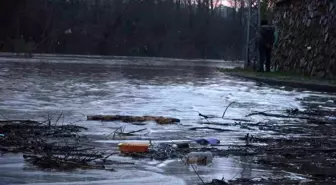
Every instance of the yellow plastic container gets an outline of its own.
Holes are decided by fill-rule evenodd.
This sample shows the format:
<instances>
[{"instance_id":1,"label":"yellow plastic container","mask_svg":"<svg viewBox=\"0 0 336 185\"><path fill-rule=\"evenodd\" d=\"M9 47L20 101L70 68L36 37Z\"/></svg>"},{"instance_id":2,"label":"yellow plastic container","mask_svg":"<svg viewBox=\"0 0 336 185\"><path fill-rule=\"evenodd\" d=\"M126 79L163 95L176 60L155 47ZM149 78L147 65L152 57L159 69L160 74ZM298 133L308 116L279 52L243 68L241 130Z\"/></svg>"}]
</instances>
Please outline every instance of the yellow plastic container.
<instances>
[{"instance_id":1,"label":"yellow plastic container","mask_svg":"<svg viewBox=\"0 0 336 185\"><path fill-rule=\"evenodd\" d=\"M117 146L119 146L119 150L123 153L147 153L149 150L149 144L141 143L121 143Z\"/></svg>"}]
</instances>

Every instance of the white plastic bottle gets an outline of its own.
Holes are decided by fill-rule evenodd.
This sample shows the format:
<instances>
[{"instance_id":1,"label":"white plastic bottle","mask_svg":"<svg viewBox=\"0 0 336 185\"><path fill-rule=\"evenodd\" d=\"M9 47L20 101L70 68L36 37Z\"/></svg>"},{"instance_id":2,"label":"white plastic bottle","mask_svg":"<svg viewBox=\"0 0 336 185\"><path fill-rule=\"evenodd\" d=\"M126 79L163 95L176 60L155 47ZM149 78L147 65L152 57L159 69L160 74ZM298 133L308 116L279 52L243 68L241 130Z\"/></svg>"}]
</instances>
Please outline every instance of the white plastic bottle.
<instances>
[{"instance_id":1,"label":"white plastic bottle","mask_svg":"<svg viewBox=\"0 0 336 185\"><path fill-rule=\"evenodd\" d=\"M207 151L208 152L192 152L187 155L186 155L185 159L185 163L188 165L193 164L200 165L204 165L204 166L212 163L213 158L213 154L211 152Z\"/></svg>"}]
</instances>

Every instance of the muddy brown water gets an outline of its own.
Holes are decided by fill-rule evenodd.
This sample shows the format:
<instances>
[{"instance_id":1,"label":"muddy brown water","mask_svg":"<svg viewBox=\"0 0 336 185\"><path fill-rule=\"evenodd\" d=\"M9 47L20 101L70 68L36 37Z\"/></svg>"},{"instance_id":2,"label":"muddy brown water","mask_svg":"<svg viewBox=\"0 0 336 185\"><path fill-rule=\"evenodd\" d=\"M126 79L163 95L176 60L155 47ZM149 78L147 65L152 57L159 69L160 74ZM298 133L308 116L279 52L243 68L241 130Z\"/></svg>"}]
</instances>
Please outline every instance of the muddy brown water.
<instances>
[{"instance_id":1,"label":"muddy brown water","mask_svg":"<svg viewBox=\"0 0 336 185\"><path fill-rule=\"evenodd\" d=\"M3 119L31 119L44 120L49 116L56 120L62 110L64 116L60 121L64 123L75 122L90 129L84 134L92 138L92 142L107 149L114 148L118 142L140 140L147 143L149 138L157 143L162 142L176 142L194 138L209 137L216 137L225 145L242 143L237 138L249 133L260 135L270 135L274 132L256 128L253 132L234 124L234 119L243 118L252 111L281 110L292 108L306 109L313 107L321 107L327 109L334 109L336 105L329 100L336 101L335 95L280 87L272 87L254 82L226 76L216 70L217 67L230 67L238 65L232 62L144 58L103 58L93 57L41 55L34 59L0 58L0 112ZM5 155L0 157L0 184L86 184L90 185L101 184L146 184L150 185L159 184L196 184L201 182L193 171L178 160L173 160L158 161L146 159L138 160L126 157L114 156L114 160L131 162L135 165L112 165L116 172L93 170L79 170L71 172L41 171L25 163L20 155ZM245 178L285 176L295 178L300 176L278 169L273 169L254 164L245 157L231 157L225 158L215 157L213 165L196 168L204 181L210 181L214 178L222 178L229 179L241 177ZM182 119L180 124L163 126L152 123L144 125L133 125L115 122L92 122L85 121L85 115L92 114L106 114L167 116ZM218 116L211 120L228 126L211 126L226 129L233 131L219 132L208 130L188 130L192 127L201 127L204 121L198 115L197 111L207 115ZM115 140L105 137L121 126L125 126L126 131L131 131L147 127L147 131L135 137L126 137ZM219 119L228 103L236 101L227 111L224 119ZM246 119L256 122L266 119L260 116L255 116Z\"/></svg>"}]
</instances>

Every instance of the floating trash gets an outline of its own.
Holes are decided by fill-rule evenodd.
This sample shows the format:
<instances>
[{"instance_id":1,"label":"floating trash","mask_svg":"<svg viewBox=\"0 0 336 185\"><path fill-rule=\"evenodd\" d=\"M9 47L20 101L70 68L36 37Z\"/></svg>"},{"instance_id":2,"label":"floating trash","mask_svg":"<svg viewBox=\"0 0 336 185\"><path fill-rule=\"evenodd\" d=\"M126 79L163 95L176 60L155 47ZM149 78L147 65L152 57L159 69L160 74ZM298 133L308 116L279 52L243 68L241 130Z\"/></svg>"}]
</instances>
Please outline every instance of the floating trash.
<instances>
[{"instance_id":1,"label":"floating trash","mask_svg":"<svg viewBox=\"0 0 336 185\"><path fill-rule=\"evenodd\" d=\"M141 143L121 143L117 146L119 146L119 150L123 153L147 153L149 150L149 144Z\"/></svg>"},{"instance_id":2,"label":"floating trash","mask_svg":"<svg viewBox=\"0 0 336 185\"><path fill-rule=\"evenodd\" d=\"M198 139L194 140L195 142L201 145L210 145L208 144L212 145L216 145L221 143L220 142L218 139L214 138L208 138L206 139Z\"/></svg>"},{"instance_id":3,"label":"floating trash","mask_svg":"<svg viewBox=\"0 0 336 185\"><path fill-rule=\"evenodd\" d=\"M183 149L191 147L189 145L189 143L178 143L173 146L179 149Z\"/></svg>"},{"instance_id":4,"label":"floating trash","mask_svg":"<svg viewBox=\"0 0 336 185\"><path fill-rule=\"evenodd\" d=\"M189 165L192 164L203 165L205 166L212 163L213 158L213 154L210 152L192 152L188 154L187 154L185 158L185 163Z\"/></svg>"}]
</instances>

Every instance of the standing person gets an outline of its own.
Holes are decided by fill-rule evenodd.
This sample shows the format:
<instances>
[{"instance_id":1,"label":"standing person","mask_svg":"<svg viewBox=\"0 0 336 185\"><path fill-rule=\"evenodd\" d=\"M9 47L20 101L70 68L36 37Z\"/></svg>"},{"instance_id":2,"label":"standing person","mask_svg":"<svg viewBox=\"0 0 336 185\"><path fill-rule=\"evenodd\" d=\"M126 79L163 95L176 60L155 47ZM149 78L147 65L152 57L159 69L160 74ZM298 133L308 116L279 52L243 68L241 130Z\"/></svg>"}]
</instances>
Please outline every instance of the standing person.
<instances>
[{"instance_id":1,"label":"standing person","mask_svg":"<svg viewBox=\"0 0 336 185\"><path fill-rule=\"evenodd\" d=\"M271 57L272 49L274 43L275 37L275 28L269 25L267 20L263 20L262 19L261 24L259 31L258 44L260 60L259 61L259 72L264 72L264 63L266 66L266 72L270 72Z\"/></svg>"}]
</instances>

